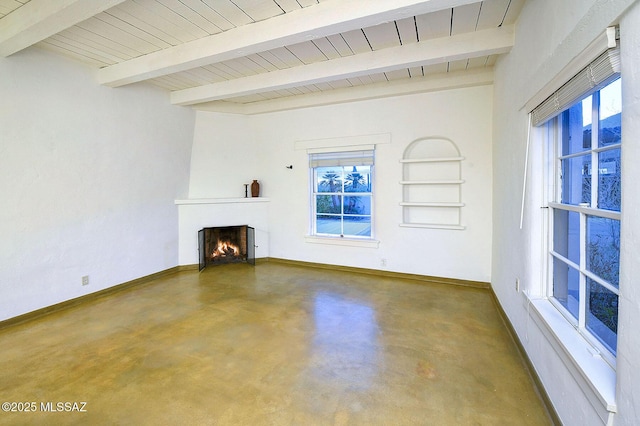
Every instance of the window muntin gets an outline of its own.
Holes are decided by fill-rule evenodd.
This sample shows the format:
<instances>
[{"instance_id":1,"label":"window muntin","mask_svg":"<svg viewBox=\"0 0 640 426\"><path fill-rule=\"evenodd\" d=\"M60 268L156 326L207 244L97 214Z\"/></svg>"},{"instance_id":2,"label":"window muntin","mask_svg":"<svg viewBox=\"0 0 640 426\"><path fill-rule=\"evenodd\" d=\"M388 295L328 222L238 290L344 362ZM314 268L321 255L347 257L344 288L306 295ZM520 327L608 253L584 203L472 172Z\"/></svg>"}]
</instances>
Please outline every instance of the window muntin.
<instances>
[{"instance_id":1,"label":"window muntin","mask_svg":"<svg viewBox=\"0 0 640 426\"><path fill-rule=\"evenodd\" d=\"M554 303L588 340L601 349L607 359L614 363L616 351L619 289L620 209L621 190L620 169L621 139L620 135L621 97L620 78L576 103L548 123L555 128L557 169L556 184L556 199L550 202L551 238L551 277L550 296Z\"/></svg>"},{"instance_id":2,"label":"window muntin","mask_svg":"<svg viewBox=\"0 0 640 426\"><path fill-rule=\"evenodd\" d=\"M372 238L372 175L373 165L353 165L339 166L325 166L313 168L313 231L313 235L369 238Z\"/></svg>"}]
</instances>

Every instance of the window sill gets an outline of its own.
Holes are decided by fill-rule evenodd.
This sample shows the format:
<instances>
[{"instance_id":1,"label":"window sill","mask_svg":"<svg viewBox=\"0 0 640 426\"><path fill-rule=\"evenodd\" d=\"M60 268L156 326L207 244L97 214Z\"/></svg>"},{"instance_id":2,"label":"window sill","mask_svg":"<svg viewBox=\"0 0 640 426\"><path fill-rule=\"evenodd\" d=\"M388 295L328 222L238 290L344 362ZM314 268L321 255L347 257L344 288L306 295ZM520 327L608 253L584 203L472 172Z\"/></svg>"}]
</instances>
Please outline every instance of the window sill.
<instances>
[{"instance_id":1,"label":"window sill","mask_svg":"<svg viewBox=\"0 0 640 426\"><path fill-rule=\"evenodd\" d=\"M378 240L366 239L358 239L338 237L324 237L309 235L305 236L305 241L308 243L324 244L333 245L348 246L370 248L378 248L380 243Z\"/></svg>"},{"instance_id":2,"label":"window sill","mask_svg":"<svg viewBox=\"0 0 640 426\"><path fill-rule=\"evenodd\" d=\"M616 378L616 372L601 356L574 328L547 299L535 299L523 293L524 298L531 309L529 309L531 318L536 324L552 346L601 418L604 424L608 424L610 415L618 411L615 400Z\"/></svg>"}]
</instances>

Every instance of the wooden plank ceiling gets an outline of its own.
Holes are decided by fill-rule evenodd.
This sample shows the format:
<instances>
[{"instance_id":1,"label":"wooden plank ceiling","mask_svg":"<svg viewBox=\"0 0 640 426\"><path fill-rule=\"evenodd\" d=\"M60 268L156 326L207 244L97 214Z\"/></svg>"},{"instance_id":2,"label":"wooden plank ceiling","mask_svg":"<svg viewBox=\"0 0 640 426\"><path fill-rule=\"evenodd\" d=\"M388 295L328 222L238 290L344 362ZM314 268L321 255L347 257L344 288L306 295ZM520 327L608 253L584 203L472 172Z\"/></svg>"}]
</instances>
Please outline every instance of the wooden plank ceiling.
<instances>
[{"instance_id":1,"label":"wooden plank ceiling","mask_svg":"<svg viewBox=\"0 0 640 426\"><path fill-rule=\"evenodd\" d=\"M0 54L7 57L33 44L95 66L98 83L114 87L145 81L171 91L171 103L211 110L253 113L477 84L492 82L492 67L499 55L508 52L513 44L513 25L526 0L160 0L0 0Z\"/></svg>"}]
</instances>

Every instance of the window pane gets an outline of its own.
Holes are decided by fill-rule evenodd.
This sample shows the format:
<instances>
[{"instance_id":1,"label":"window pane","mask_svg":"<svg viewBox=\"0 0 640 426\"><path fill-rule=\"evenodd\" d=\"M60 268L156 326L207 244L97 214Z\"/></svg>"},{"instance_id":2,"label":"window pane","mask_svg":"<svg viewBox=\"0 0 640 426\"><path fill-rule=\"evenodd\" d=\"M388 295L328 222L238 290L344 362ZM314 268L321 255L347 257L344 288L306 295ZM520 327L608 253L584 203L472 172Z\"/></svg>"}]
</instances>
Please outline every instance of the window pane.
<instances>
[{"instance_id":1,"label":"window pane","mask_svg":"<svg viewBox=\"0 0 640 426\"><path fill-rule=\"evenodd\" d=\"M316 213L328 213L341 214L341 208L342 196L338 195L316 195Z\"/></svg>"},{"instance_id":2,"label":"window pane","mask_svg":"<svg viewBox=\"0 0 640 426\"><path fill-rule=\"evenodd\" d=\"M587 269L612 285L618 288L619 278L619 261L620 239L620 222L617 220L592 216L587 216L587 235L586 258L586 265Z\"/></svg>"},{"instance_id":3,"label":"window pane","mask_svg":"<svg viewBox=\"0 0 640 426\"><path fill-rule=\"evenodd\" d=\"M613 149L599 153L599 175L598 198L598 207L602 209L620 211L621 197L620 152L621 153L620 149Z\"/></svg>"},{"instance_id":4,"label":"window pane","mask_svg":"<svg viewBox=\"0 0 640 426\"><path fill-rule=\"evenodd\" d=\"M619 143L621 142L621 80L619 79L600 90L599 126L600 130L598 144L601 147Z\"/></svg>"},{"instance_id":5,"label":"window pane","mask_svg":"<svg viewBox=\"0 0 640 426\"><path fill-rule=\"evenodd\" d=\"M371 236L371 220L370 216L365 217L359 216L355 217L351 216L344 216L344 235L365 236Z\"/></svg>"},{"instance_id":6,"label":"window pane","mask_svg":"<svg viewBox=\"0 0 640 426\"><path fill-rule=\"evenodd\" d=\"M578 265L580 264L580 236L579 232L580 222L580 218L578 213L558 209L554 209L554 233L553 250Z\"/></svg>"},{"instance_id":7,"label":"window pane","mask_svg":"<svg viewBox=\"0 0 640 426\"><path fill-rule=\"evenodd\" d=\"M577 319L579 314L579 274L577 270L571 267L557 258L553 257L553 297L557 300L570 312L573 317Z\"/></svg>"},{"instance_id":8,"label":"window pane","mask_svg":"<svg viewBox=\"0 0 640 426\"><path fill-rule=\"evenodd\" d=\"M370 171L370 166L353 166L344 168L345 180L345 192L371 192Z\"/></svg>"},{"instance_id":9,"label":"window pane","mask_svg":"<svg viewBox=\"0 0 640 426\"><path fill-rule=\"evenodd\" d=\"M618 302L618 296L594 281L587 278L587 289L589 306L587 311L586 324L587 328L604 344L615 354L617 347Z\"/></svg>"},{"instance_id":10,"label":"window pane","mask_svg":"<svg viewBox=\"0 0 640 426\"><path fill-rule=\"evenodd\" d=\"M561 203L576 205L583 203L591 203L591 154L588 155L580 156L562 160L562 184Z\"/></svg>"},{"instance_id":11,"label":"window pane","mask_svg":"<svg viewBox=\"0 0 640 426\"><path fill-rule=\"evenodd\" d=\"M341 216L317 215L316 218L316 232L320 234L329 234L340 235L342 234L341 225Z\"/></svg>"},{"instance_id":12,"label":"window pane","mask_svg":"<svg viewBox=\"0 0 640 426\"><path fill-rule=\"evenodd\" d=\"M365 215L371 215L371 196L344 196L344 214Z\"/></svg>"},{"instance_id":13,"label":"window pane","mask_svg":"<svg viewBox=\"0 0 640 426\"><path fill-rule=\"evenodd\" d=\"M342 192L342 167L317 167L316 170L316 192Z\"/></svg>"},{"instance_id":14,"label":"window pane","mask_svg":"<svg viewBox=\"0 0 640 426\"><path fill-rule=\"evenodd\" d=\"M589 97L577 103L562 113L560 117L561 127L561 138L562 144L561 155L567 155L580 152L591 149L591 144L592 96Z\"/></svg>"}]
</instances>

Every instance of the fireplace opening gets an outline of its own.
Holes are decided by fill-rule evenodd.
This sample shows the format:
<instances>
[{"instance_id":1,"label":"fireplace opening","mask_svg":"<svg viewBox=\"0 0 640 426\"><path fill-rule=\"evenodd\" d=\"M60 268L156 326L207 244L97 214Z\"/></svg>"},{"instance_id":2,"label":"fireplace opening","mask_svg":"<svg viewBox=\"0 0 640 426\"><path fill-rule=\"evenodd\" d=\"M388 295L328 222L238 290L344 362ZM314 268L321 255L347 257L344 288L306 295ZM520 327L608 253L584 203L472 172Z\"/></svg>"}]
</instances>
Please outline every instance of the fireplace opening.
<instances>
[{"instance_id":1,"label":"fireplace opening","mask_svg":"<svg viewBox=\"0 0 640 426\"><path fill-rule=\"evenodd\" d=\"M255 229L246 225L239 226L213 227L204 228L198 232L199 270L202 271L206 266L223 264L244 262L255 265Z\"/></svg>"}]
</instances>

